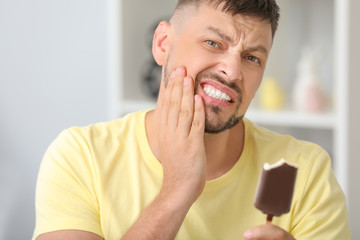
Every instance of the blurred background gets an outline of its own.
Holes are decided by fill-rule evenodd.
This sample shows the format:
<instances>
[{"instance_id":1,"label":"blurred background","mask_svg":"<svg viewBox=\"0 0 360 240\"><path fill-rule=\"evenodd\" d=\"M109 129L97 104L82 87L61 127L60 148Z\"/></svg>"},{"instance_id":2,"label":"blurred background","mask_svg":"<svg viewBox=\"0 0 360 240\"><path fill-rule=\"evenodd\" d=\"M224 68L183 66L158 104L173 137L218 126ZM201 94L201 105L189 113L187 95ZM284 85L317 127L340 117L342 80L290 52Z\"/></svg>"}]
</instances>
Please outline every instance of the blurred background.
<instances>
[{"instance_id":1,"label":"blurred background","mask_svg":"<svg viewBox=\"0 0 360 240\"><path fill-rule=\"evenodd\" d=\"M0 0L0 205L2 209L0 216L0 239L31 239L35 221L34 199L37 174L43 154L48 146L61 130L75 125L82 126L101 121L108 121L130 112L155 106L160 69L155 65L150 52L153 29L159 21L168 19L177 0L108 0L104 1L86 0L56 0L52 1L38 0ZM262 85L246 117L271 129L319 144L329 152L332 158L334 171L347 197L353 239L360 239L360 229L355 227L360 220L360 189L356 186L360 178L358 172L360 168L358 153L360 138L360 112L358 104L360 100L360 69L358 65L360 30L358 26L360 2L356 0L278 0L281 10L281 20Z\"/></svg>"}]
</instances>

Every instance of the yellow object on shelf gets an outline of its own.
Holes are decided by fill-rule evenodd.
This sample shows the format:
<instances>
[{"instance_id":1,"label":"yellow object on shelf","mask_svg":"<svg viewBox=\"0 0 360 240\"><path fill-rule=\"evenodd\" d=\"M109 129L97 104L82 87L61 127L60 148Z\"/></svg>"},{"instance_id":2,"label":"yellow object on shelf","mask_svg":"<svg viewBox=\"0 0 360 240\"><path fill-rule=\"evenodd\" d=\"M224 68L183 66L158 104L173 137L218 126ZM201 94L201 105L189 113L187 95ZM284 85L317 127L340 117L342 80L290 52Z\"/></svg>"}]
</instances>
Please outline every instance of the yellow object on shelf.
<instances>
[{"instance_id":1,"label":"yellow object on shelf","mask_svg":"<svg viewBox=\"0 0 360 240\"><path fill-rule=\"evenodd\" d=\"M263 79L263 81L262 85L259 91L259 104L262 109L270 111L279 110L283 109L285 104L285 95L279 84L275 78L271 77L267 77Z\"/></svg>"}]
</instances>

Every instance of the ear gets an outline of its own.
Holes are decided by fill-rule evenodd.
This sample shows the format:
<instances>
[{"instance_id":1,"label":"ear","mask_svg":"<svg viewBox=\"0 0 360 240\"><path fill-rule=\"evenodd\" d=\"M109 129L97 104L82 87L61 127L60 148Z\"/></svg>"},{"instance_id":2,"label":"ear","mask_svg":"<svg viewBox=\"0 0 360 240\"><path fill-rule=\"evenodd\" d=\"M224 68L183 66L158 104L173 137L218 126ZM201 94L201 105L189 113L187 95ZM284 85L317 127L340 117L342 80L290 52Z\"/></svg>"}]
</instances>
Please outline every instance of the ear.
<instances>
[{"instance_id":1,"label":"ear","mask_svg":"<svg viewBox=\"0 0 360 240\"><path fill-rule=\"evenodd\" d=\"M170 30L171 28L169 23L164 21L161 21L155 31L153 39L152 50L152 51L154 58L158 65L163 66L166 62L168 50L169 42L169 36Z\"/></svg>"}]
</instances>

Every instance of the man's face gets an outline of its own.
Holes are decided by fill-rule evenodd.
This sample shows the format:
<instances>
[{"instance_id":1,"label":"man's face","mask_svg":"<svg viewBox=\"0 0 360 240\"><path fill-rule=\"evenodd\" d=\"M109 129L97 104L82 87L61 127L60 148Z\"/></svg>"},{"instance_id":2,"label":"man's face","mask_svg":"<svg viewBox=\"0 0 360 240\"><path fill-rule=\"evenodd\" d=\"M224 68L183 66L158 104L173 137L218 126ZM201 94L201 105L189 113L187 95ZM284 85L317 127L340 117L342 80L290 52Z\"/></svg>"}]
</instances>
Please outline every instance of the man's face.
<instances>
[{"instance_id":1,"label":"man's face","mask_svg":"<svg viewBox=\"0 0 360 240\"><path fill-rule=\"evenodd\" d=\"M180 27L180 29L176 29L164 69L164 82L166 86L170 73L178 66L186 66L188 75L195 79L195 92L204 99L206 118L205 131L209 133L217 133L230 128L237 124L243 117L261 82L272 43L271 25L266 21L261 21L257 18L228 14L221 11L222 5L217 8L205 4L198 10L196 14Z\"/></svg>"}]
</instances>

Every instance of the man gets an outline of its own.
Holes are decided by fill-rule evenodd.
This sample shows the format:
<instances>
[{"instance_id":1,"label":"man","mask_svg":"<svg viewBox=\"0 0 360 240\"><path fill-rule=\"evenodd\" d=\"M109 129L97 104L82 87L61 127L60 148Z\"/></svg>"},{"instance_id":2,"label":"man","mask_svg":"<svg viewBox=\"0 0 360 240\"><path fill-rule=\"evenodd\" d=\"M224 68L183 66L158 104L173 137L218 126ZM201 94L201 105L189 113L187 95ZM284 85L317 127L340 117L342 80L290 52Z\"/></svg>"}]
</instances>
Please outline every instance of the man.
<instances>
[{"instance_id":1,"label":"man","mask_svg":"<svg viewBox=\"0 0 360 240\"><path fill-rule=\"evenodd\" d=\"M177 7L169 23L161 22L155 32L153 42L153 55L159 65L163 66L162 80L156 109L133 114L112 122L97 124L83 128L74 128L64 131L49 148L44 158L39 175L37 190L37 223L33 239L243 239L350 239L344 196L331 171L329 158L325 151L313 144L299 141L287 136L281 136L256 126L243 117L261 82L279 18L278 7L274 0L179 0ZM283 157L299 166L292 207L289 213L274 219L273 224L264 224L266 216L252 205L260 171L265 162L275 162Z\"/></svg>"}]
</instances>

